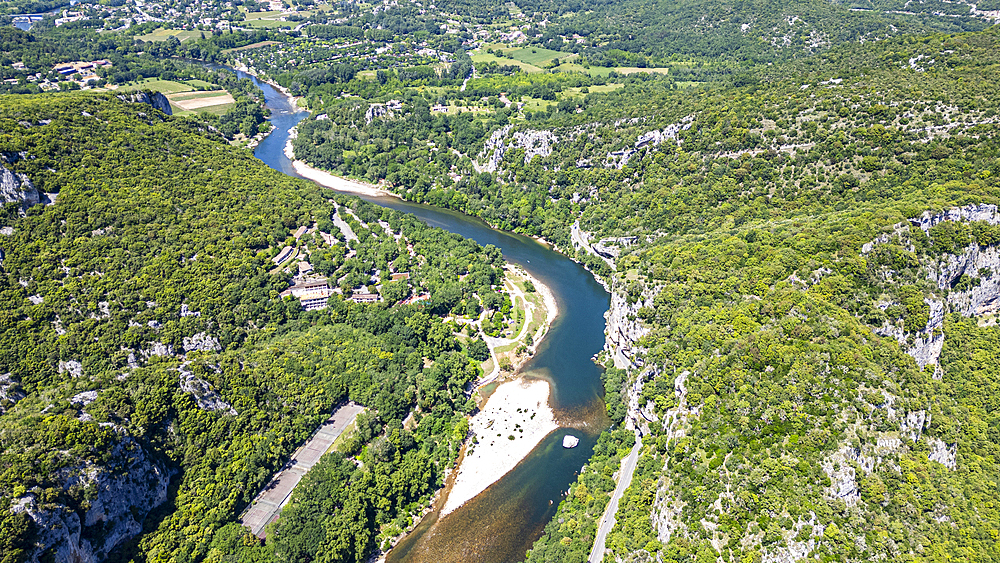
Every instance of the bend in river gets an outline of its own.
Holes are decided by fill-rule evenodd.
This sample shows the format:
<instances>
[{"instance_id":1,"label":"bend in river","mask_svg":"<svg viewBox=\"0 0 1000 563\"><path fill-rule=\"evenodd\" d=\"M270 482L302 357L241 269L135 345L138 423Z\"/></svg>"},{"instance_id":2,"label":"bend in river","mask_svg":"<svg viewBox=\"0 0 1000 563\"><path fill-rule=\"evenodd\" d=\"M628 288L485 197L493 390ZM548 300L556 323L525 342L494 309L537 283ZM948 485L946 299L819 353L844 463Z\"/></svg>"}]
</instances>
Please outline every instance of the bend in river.
<instances>
[{"instance_id":1,"label":"bend in river","mask_svg":"<svg viewBox=\"0 0 1000 563\"><path fill-rule=\"evenodd\" d=\"M608 293L582 266L530 238L493 229L480 220L452 211L408 202L392 197L363 197L369 202L413 214L427 223L501 249L507 261L517 263L551 289L558 304L559 314L535 355L520 371L525 375L546 380L551 384L550 403L562 425L576 427L575 435L582 435L580 447L566 450L560 446L565 430L551 433L516 468L471 501L439 520L436 510L388 554L388 561L427 561L435 563L454 561L507 562L522 560L547 523L581 467L588 461L598 436L608 425L602 398L601 370L589 359L604 346L605 318L610 300ZM297 110L292 100L271 85L238 71L240 78L250 77L264 92L274 131L260 143L254 154L271 168L298 178L283 150L291 128L309 114Z\"/></svg>"}]
</instances>

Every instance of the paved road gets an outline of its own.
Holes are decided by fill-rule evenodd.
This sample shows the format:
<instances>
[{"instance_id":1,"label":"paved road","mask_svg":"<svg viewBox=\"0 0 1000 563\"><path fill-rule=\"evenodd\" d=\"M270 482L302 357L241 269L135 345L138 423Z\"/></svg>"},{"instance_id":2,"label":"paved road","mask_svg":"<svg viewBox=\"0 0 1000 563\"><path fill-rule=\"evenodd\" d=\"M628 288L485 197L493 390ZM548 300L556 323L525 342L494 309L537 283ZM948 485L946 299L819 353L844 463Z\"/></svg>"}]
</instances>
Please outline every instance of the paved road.
<instances>
[{"instance_id":1,"label":"paved road","mask_svg":"<svg viewBox=\"0 0 1000 563\"><path fill-rule=\"evenodd\" d=\"M349 403L338 408L333 414L304 445L299 448L285 466L258 495L241 517L241 523L252 531L257 536L263 539L266 525L277 519L283 507L289 502L292 491L302 478L329 448L336 439L364 408L354 403Z\"/></svg>"},{"instance_id":2,"label":"paved road","mask_svg":"<svg viewBox=\"0 0 1000 563\"><path fill-rule=\"evenodd\" d=\"M604 557L606 537L616 522L615 515L617 511L620 498L631 482L638 459L638 454L642 444L641 435L637 434L636 441L632 449L624 461L617 485L605 510L598 527L598 532L592 550L588 559L588 563L600 563Z\"/></svg>"}]
</instances>

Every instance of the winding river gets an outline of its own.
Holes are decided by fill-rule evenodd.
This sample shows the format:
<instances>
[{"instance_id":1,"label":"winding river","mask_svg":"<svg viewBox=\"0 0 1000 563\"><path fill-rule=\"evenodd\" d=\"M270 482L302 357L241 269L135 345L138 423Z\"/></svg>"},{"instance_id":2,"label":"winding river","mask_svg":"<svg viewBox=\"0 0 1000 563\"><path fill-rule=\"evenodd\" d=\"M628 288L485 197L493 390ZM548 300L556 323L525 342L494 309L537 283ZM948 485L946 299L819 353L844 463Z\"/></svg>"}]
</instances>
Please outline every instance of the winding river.
<instances>
[{"instance_id":1,"label":"winding river","mask_svg":"<svg viewBox=\"0 0 1000 563\"><path fill-rule=\"evenodd\" d=\"M551 385L550 402L562 427L572 427L582 439L579 448L565 449L560 446L565 431L552 432L513 471L468 503L441 519L433 511L387 555L388 562L520 562L556 511L557 504L591 454L599 433L608 426L602 398L601 370L589 359L604 346L605 314L611 298L602 286L580 265L531 238L493 229L479 220L460 213L388 197L364 197L372 203L412 214L429 224L501 249L507 261L518 264L550 287L556 299L559 313L536 355L521 369L526 376L547 380ZM249 77L264 91L274 130L257 148L254 154L267 165L290 176L298 177L283 151L290 129L309 114L296 110L290 99L272 86L240 71L240 78Z\"/></svg>"}]
</instances>

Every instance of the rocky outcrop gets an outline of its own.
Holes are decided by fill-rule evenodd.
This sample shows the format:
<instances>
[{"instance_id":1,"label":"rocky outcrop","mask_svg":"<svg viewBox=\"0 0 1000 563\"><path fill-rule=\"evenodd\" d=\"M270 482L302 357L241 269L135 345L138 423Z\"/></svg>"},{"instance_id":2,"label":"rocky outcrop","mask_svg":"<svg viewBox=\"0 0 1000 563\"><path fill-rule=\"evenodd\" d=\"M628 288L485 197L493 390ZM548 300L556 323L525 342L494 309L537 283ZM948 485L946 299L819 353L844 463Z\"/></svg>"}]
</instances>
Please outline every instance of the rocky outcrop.
<instances>
[{"instance_id":1,"label":"rocky outcrop","mask_svg":"<svg viewBox=\"0 0 1000 563\"><path fill-rule=\"evenodd\" d=\"M689 115L680 122L669 125L662 130L653 130L639 136L632 146L620 150L607 153L604 166L621 169L628 163L631 157L642 149L648 147L654 147L664 142L673 142L680 146L681 141L679 137L680 132L691 128L695 115Z\"/></svg>"},{"instance_id":2,"label":"rocky outcrop","mask_svg":"<svg viewBox=\"0 0 1000 563\"><path fill-rule=\"evenodd\" d=\"M180 374L180 386L183 391L191 394L194 398L199 408L209 411L216 411L232 415L237 415L236 410L218 394L208 382L198 377L188 369L187 364L183 364L178 370Z\"/></svg>"},{"instance_id":3,"label":"rocky outcrop","mask_svg":"<svg viewBox=\"0 0 1000 563\"><path fill-rule=\"evenodd\" d=\"M0 415L15 406L14 405L26 396L18 381L9 373L0 375Z\"/></svg>"},{"instance_id":4,"label":"rocky outcrop","mask_svg":"<svg viewBox=\"0 0 1000 563\"><path fill-rule=\"evenodd\" d=\"M928 455L929 460L937 462L943 465L953 472L957 467L957 444L953 444L949 445L937 438L929 438L930 452Z\"/></svg>"},{"instance_id":5,"label":"rocky outcrop","mask_svg":"<svg viewBox=\"0 0 1000 563\"><path fill-rule=\"evenodd\" d=\"M59 472L58 481L63 489L80 488L88 492L88 500L83 501L78 511L61 504L41 502L35 490L16 500L11 508L14 513L27 513L39 531L35 541L36 548L29 554L29 560L38 563L42 558L57 563L88 563L102 560L117 546L141 532L143 520L148 513L167 499L167 490L172 472L160 463L153 461L131 437L123 436L109 455L111 463L99 467L89 462Z\"/></svg>"},{"instance_id":6,"label":"rocky outcrop","mask_svg":"<svg viewBox=\"0 0 1000 563\"><path fill-rule=\"evenodd\" d=\"M645 296L631 305L619 287L611 293L611 304L605 315L607 323L605 348L612 356L615 366L621 369L642 367L643 363L642 354L646 351L637 345L637 341L650 332L636 316L639 309L646 304L646 300L652 298Z\"/></svg>"},{"instance_id":7,"label":"rocky outcrop","mask_svg":"<svg viewBox=\"0 0 1000 563\"><path fill-rule=\"evenodd\" d=\"M926 298L930 311L926 327L914 334L908 334L900 327L887 324L875 330L876 334L896 339L916 361L920 367L937 364L944 343L943 324L946 311L956 312L968 317L975 317L1000 312L1000 247L981 247L973 242L959 254L947 254L932 262L923 265L929 279L936 287L937 293ZM926 212L909 220L909 224L927 233L934 226L945 221L982 221L995 225L1000 223L1000 214L996 205L983 204L953 208L937 213ZM904 222L895 226L892 233L887 233L862 246L862 256L867 255L879 245L888 243L894 239L901 240L912 252L913 246L907 239L908 228ZM962 279L975 281L971 287L960 285ZM939 368L935 377L941 377Z\"/></svg>"},{"instance_id":8,"label":"rocky outcrop","mask_svg":"<svg viewBox=\"0 0 1000 563\"><path fill-rule=\"evenodd\" d=\"M22 209L25 210L37 204L42 202L42 196L25 174L19 173L15 173L0 164L0 204L15 203L21 204Z\"/></svg>"},{"instance_id":9,"label":"rocky outcrop","mask_svg":"<svg viewBox=\"0 0 1000 563\"><path fill-rule=\"evenodd\" d=\"M601 259L610 266L613 271L615 268L615 264L613 258L599 253L590 242L591 235L580 228L579 219L571 227L571 243L576 251L582 250ZM611 291L607 284L602 281L608 291Z\"/></svg>"},{"instance_id":10,"label":"rocky outcrop","mask_svg":"<svg viewBox=\"0 0 1000 563\"><path fill-rule=\"evenodd\" d=\"M83 367L80 361L73 360L66 361L60 361L58 364L58 373L68 373L71 377L76 378L82 377L83 373Z\"/></svg>"},{"instance_id":11,"label":"rocky outcrop","mask_svg":"<svg viewBox=\"0 0 1000 563\"><path fill-rule=\"evenodd\" d=\"M681 513L685 503L671 486L667 479L658 486L651 516L653 529L657 532L657 539L665 544L676 534L687 535L687 529L681 518ZM685 437L689 428L689 418L699 416L701 405L688 406L686 382L690 375L690 371L683 371L674 378L674 393L678 404L664 412L662 424L667 440L667 448L677 440ZM670 457L666 455L663 469L665 474L669 474L668 469Z\"/></svg>"},{"instance_id":12,"label":"rocky outcrop","mask_svg":"<svg viewBox=\"0 0 1000 563\"><path fill-rule=\"evenodd\" d=\"M218 340L204 332L195 334L191 337L184 337L182 345L185 353L197 351L201 351L212 352L222 350Z\"/></svg>"},{"instance_id":13,"label":"rocky outcrop","mask_svg":"<svg viewBox=\"0 0 1000 563\"><path fill-rule=\"evenodd\" d=\"M620 253L622 249L633 245L640 239L635 236L629 236L627 237L611 237L602 239L592 245L593 250L598 254L605 258L616 259Z\"/></svg>"},{"instance_id":14,"label":"rocky outcrop","mask_svg":"<svg viewBox=\"0 0 1000 563\"><path fill-rule=\"evenodd\" d=\"M385 117L393 117L395 111L401 110L403 106L399 100L390 100L385 103L375 103L370 105L365 114L366 124L371 124L374 119ZM317 117L317 120L328 119L325 114Z\"/></svg>"},{"instance_id":15,"label":"rocky outcrop","mask_svg":"<svg viewBox=\"0 0 1000 563\"><path fill-rule=\"evenodd\" d=\"M156 92L145 92L141 91L128 94L118 95L118 98L125 102L134 103L145 103L167 115L172 115L172 110L169 101L162 93Z\"/></svg>"},{"instance_id":16,"label":"rocky outcrop","mask_svg":"<svg viewBox=\"0 0 1000 563\"><path fill-rule=\"evenodd\" d=\"M552 152L552 146L558 141L558 137L550 131L543 131L529 130L516 132L508 138L512 126L508 125L493 132L479 155L478 160L486 160L485 164L477 164L476 167L478 172L495 172L499 167L506 153L511 150L525 149L525 163L529 163L534 156L548 157Z\"/></svg>"},{"instance_id":17,"label":"rocky outcrop","mask_svg":"<svg viewBox=\"0 0 1000 563\"><path fill-rule=\"evenodd\" d=\"M842 500L849 507L854 506L860 499L860 492L856 478L855 468L847 460L852 459L856 460L858 455L855 449L844 445L841 449L822 462L822 468L832 482L826 493L829 498Z\"/></svg>"}]
</instances>

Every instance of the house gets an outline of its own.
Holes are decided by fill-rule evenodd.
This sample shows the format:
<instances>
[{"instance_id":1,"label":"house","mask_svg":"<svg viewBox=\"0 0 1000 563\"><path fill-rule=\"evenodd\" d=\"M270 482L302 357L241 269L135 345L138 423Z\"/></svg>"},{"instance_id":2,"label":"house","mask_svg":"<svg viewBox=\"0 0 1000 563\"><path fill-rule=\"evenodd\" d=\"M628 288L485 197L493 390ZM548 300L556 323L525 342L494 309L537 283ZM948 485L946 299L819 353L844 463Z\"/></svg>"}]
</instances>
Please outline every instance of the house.
<instances>
[{"instance_id":1,"label":"house","mask_svg":"<svg viewBox=\"0 0 1000 563\"><path fill-rule=\"evenodd\" d=\"M381 300L381 295L365 292L355 292L349 299L353 301L359 303L371 303L376 302Z\"/></svg>"},{"instance_id":2,"label":"house","mask_svg":"<svg viewBox=\"0 0 1000 563\"><path fill-rule=\"evenodd\" d=\"M394 273L392 274L391 275L391 280L394 281L405 280L409 280L410 278L410 274L408 273Z\"/></svg>"},{"instance_id":3,"label":"house","mask_svg":"<svg viewBox=\"0 0 1000 563\"><path fill-rule=\"evenodd\" d=\"M294 251L294 248L289 246L285 246L272 260L276 265L281 263L288 259Z\"/></svg>"},{"instance_id":4,"label":"house","mask_svg":"<svg viewBox=\"0 0 1000 563\"><path fill-rule=\"evenodd\" d=\"M305 310L320 310L326 308L329 297L335 293L335 290L329 287L327 278L318 278L294 285L279 294L282 298L291 296L299 299L301 304Z\"/></svg>"}]
</instances>

